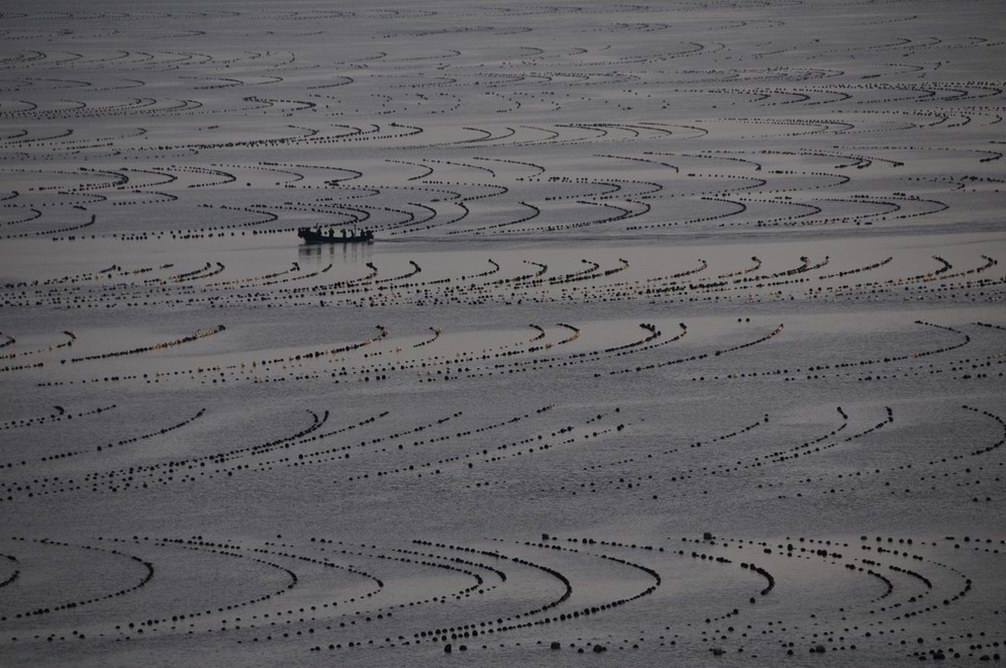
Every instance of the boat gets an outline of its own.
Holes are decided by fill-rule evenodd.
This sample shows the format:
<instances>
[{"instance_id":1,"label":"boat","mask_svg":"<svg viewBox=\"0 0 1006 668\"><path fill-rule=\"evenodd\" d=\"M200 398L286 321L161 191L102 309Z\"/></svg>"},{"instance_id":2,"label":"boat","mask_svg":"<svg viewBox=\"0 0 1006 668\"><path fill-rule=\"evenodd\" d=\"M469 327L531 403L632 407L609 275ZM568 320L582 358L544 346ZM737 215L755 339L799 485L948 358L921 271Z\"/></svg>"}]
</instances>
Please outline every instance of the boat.
<instances>
[{"instance_id":1,"label":"boat","mask_svg":"<svg viewBox=\"0 0 1006 668\"><path fill-rule=\"evenodd\" d=\"M368 229L360 230L354 229L351 233L343 229L336 235L334 228L329 228L327 232L323 232L321 228L300 227L297 231L298 237L308 244L335 243L349 244L352 243L372 243L374 240L374 232Z\"/></svg>"}]
</instances>

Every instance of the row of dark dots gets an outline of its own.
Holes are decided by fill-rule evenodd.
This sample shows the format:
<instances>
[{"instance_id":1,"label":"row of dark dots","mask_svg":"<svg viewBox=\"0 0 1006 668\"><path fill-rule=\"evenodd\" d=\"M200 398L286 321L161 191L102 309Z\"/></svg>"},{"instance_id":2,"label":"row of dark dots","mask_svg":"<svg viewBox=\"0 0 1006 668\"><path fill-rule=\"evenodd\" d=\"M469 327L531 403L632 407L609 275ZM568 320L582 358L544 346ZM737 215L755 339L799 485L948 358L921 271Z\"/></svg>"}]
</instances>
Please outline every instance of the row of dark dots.
<instances>
[{"instance_id":1,"label":"row of dark dots","mask_svg":"<svg viewBox=\"0 0 1006 668\"><path fill-rule=\"evenodd\" d=\"M887 364L925 357L936 354L950 352L970 343L970 336L956 329L916 320L914 324L927 326L951 332L963 337L962 342L949 346L944 346L927 350L899 355L892 355L881 358L859 360L826 364L813 365L805 369L801 367L785 368L762 371L750 371L738 374L729 374L723 377L715 376L708 380L736 380L744 378L783 376L785 380L795 380L796 374L806 374L806 379L811 380L820 379L827 376L819 372L830 370L842 370L883 364ZM846 377L849 373L837 372L832 377ZM706 377L692 377L692 380L705 381Z\"/></svg>"},{"instance_id":2,"label":"row of dark dots","mask_svg":"<svg viewBox=\"0 0 1006 668\"><path fill-rule=\"evenodd\" d=\"M242 554L242 551L260 552L268 555L269 551L248 550L229 542L209 542L200 536L188 539L174 538L153 539L152 545L163 547L175 547L181 549L249 560L282 572L288 580L283 586L245 601L220 605L215 609L198 610L172 614L170 618L172 625L171 630L175 630L177 623L202 617L207 617L263 603L289 592L297 586L299 578L295 572L274 560ZM145 626L148 632L158 632L158 625L169 621L166 615L164 618L152 618L115 625L115 630L125 633L143 634ZM136 544L145 544L152 540L148 537L132 536L132 542ZM221 632L226 631L228 620L221 620ZM126 542L122 539L109 538L114 542ZM341 568L332 564L322 564L328 567ZM268 612L263 615L268 618ZM128 635L124 639L130 639Z\"/></svg>"},{"instance_id":3,"label":"row of dark dots","mask_svg":"<svg viewBox=\"0 0 1006 668\"><path fill-rule=\"evenodd\" d=\"M462 369L461 364L474 361L508 357L532 353L568 343L575 339L575 335L555 343L530 346L526 348L511 349L512 343L488 349L482 349L481 354L472 351L458 352L453 357L447 356L435 355L384 364L376 363L341 367L329 373L337 385L341 382L338 378L348 379L349 376L357 376L359 382L388 380L388 373L411 370L431 369L443 366L458 365L458 373L462 370L470 371L469 366ZM257 383L297 380L317 379L321 377L320 371L304 374L289 371L285 376L262 377L258 376L237 378L234 380L252 380ZM401 352L399 347L364 355L365 358L373 358L386 354ZM449 378L450 368L435 371L437 376L447 374L443 379ZM531 342L542 339L545 332L535 325L530 325L541 332ZM432 371L427 371L425 381L433 383ZM566 327L576 332L580 330L567 325ZM291 365L302 369L304 364ZM508 365L496 364L497 369Z\"/></svg>"},{"instance_id":4,"label":"row of dark dots","mask_svg":"<svg viewBox=\"0 0 1006 668\"><path fill-rule=\"evenodd\" d=\"M107 549L84 544L80 545L49 539L29 539L22 537L12 536L10 540L24 543L28 542L40 545L77 548L88 551L95 551L127 558L143 567L144 575L137 583L116 591L91 598L68 602L46 607L10 614L10 619L21 619L29 617L52 614L127 595L148 584L154 574L154 568L152 564L138 557L113 549ZM8 621L8 616L1 616L0 622ZM11 641L17 641L15 636Z\"/></svg>"},{"instance_id":5,"label":"row of dark dots","mask_svg":"<svg viewBox=\"0 0 1006 668\"><path fill-rule=\"evenodd\" d=\"M312 424L289 436L259 444L206 455L145 465L139 465L117 470L87 473L78 485L73 478L64 481L53 478L52 484L60 483L61 487L48 490L48 479L42 481L40 491L27 484L7 485L8 501L14 500L13 492L23 492L29 498L86 489L97 492L101 482L111 493L133 488L134 477L142 473L150 480L165 485L175 481L175 471L192 470L205 468L206 464L222 463L229 459L257 454L285 447L307 436L324 425L329 416L327 410L321 417L308 410L312 417ZM141 487L146 488L148 483L142 482ZM204 470L200 475L205 475Z\"/></svg>"},{"instance_id":6,"label":"row of dark dots","mask_svg":"<svg viewBox=\"0 0 1006 668\"><path fill-rule=\"evenodd\" d=\"M201 287L208 289L212 288L231 287L245 287L250 283L257 283L266 282L262 285L270 285L270 279L274 279L292 274L300 271L300 264L294 261L289 269L238 279L234 279L207 284ZM325 268L322 272L327 271Z\"/></svg>"},{"instance_id":7,"label":"row of dark dots","mask_svg":"<svg viewBox=\"0 0 1006 668\"><path fill-rule=\"evenodd\" d=\"M337 453L346 452L357 447L361 448L380 443L389 438L397 439L410 433L417 433L434 426L432 423L403 433L398 431L393 436L373 439L369 442L363 441L358 445L344 445L322 450L299 454L296 460L291 462L288 458L274 462L262 462L259 467L270 469L273 463L284 463L288 466L303 466L309 464L318 464L330 461L349 458L349 454L344 454L340 457ZM416 448L439 443L454 439L462 439L471 436L510 426L531 417L529 413L493 423L486 424L450 434L425 439L413 440L411 447ZM457 412L449 417L438 420L437 427L449 420L460 416L462 412ZM551 410L552 406L550 405L536 410L536 416ZM397 450L404 450L407 443L401 442L397 444ZM382 447L380 452L388 452L388 447ZM378 472L378 476L387 474L390 472ZM360 478L367 478L370 474L365 474Z\"/></svg>"},{"instance_id":8,"label":"row of dark dots","mask_svg":"<svg viewBox=\"0 0 1006 668\"><path fill-rule=\"evenodd\" d=\"M1 239L9 239L33 237L55 235L78 230L86 228L94 224L96 220L96 216L92 214L90 220L85 223L47 230L4 235ZM70 237L70 239L75 239L75 237Z\"/></svg>"},{"instance_id":9,"label":"row of dark dots","mask_svg":"<svg viewBox=\"0 0 1006 668\"><path fill-rule=\"evenodd\" d=\"M677 292L680 292L680 289L671 289L674 290ZM652 289L648 292L651 294L653 293ZM299 290L303 290L305 289L301 289ZM659 290L658 292L660 292Z\"/></svg>"},{"instance_id":10,"label":"row of dark dots","mask_svg":"<svg viewBox=\"0 0 1006 668\"><path fill-rule=\"evenodd\" d=\"M92 382L114 382L132 380L142 380L147 383L158 383L187 374L191 381L204 374L213 374L212 383L227 382L226 376L231 374L233 380L252 380L256 382L265 382L283 380L283 378L270 378L257 375L261 362L263 371L270 371L270 366L279 363L284 370L292 366L303 367L303 360L321 357L322 351L289 357L285 360L264 360L260 362L233 364L223 367L209 367L170 372L155 372L151 381L151 374L116 376L75 381L47 381L39 386L53 386ZM418 359L407 364L401 363L397 366L401 370L462 362L461 353L456 359L443 358L439 355ZM373 363L371 371L355 367L348 369L344 366L338 371L331 371L332 378L354 374L375 373L374 380L387 379L386 375L375 374L380 370L393 370L394 364L384 367ZM363 354L364 358L372 358L398 351L389 349ZM326 354L335 354L357 349L361 345L356 344L332 350ZM521 351L511 351L502 353L494 353L494 357L516 354ZM489 359L489 351L483 350L482 359ZM383 337L379 336L369 340L370 344L378 341ZM504 345L498 349L507 349L510 345ZM530 350L537 350L541 347L533 346ZM371 380L369 376L361 379L365 381ZM468 359L476 358L472 352Z\"/></svg>"},{"instance_id":11,"label":"row of dark dots","mask_svg":"<svg viewBox=\"0 0 1006 668\"><path fill-rule=\"evenodd\" d=\"M590 538L566 538L566 542L581 542L585 544L598 544L635 550L654 551L663 553L666 548L647 545L629 544L617 541L609 541ZM670 554L676 554L680 556L689 556L694 559L707 560L722 564L734 563L729 558L691 551L690 555L683 550L671 550ZM760 592L763 597L772 591L774 583L774 577L768 571L753 564L741 563L740 568L754 571L767 580L768 586ZM706 625L727 620L740 615L739 609L735 608L722 615L714 617L708 617L704 620ZM681 542L693 542L699 544L716 544L711 532L705 532L701 540L683 537ZM721 656L726 652L722 647L715 646L708 649L715 656ZM706 637L706 631L702 631L702 642L709 642L711 638ZM732 625L726 628L726 633L732 633L736 630ZM748 603L755 604L757 600L752 596ZM743 645L737 649L740 654L745 651ZM728 640L728 635L721 635L720 640ZM543 534L543 540L549 540L548 534ZM754 627L749 623L746 628L750 631ZM749 633L743 632L742 637L747 638ZM772 627L774 622L769 621L767 626ZM671 641L670 645L675 645L676 641ZM849 649L855 649L854 645Z\"/></svg>"},{"instance_id":12,"label":"row of dark dots","mask_svg":"<svg viewBox=\"0 0 1006 668\"><path fill-rule=\"evenodd\" d=\"M130 380L143 380L149 383L151 377L155 383L173 376L188 376L192 377L206 373L219 374L222 378L224 369L231 370L245 368L246 362L222 367L218 366L177 371L162 371L151 374L98 377L87 379L64 381L49 381L38 384L43 387L104 382L114 382ZM376 337L352 344L328 350L318 350L282 358L254 361L247 363L248 368L257 369L260 365L266 372L272 365L283 364L308 359L320 358L329 355L337 355L359 349L378 342L387 335L387 331L381 326L377 326L379 333Z\"/></svg>"},{"instance_id":13,"label":"row of dark dots","mask_svg":"<svg viewBox=\"0 0 1006 668\"><path fill-rule=\"evenodd\" d=\"M9 576L0 583L0 588L10 585L17 580L20 575L20 571L17 567L19 563L18 559L12 555L0 554L0 557L2 557L12 564L13 569L10 576Z\"/></svg>"},{"instance_id":14,"label":"row of dark dots","mask_svg":"<svg viewBox=\"0 0 1006 668\"><path fill-rule=\"evenodd\" d=\"M482 462L486 464L502 460L505 455L490 456L490 452L499 452L533 443L539 443L539 450L547 450L552 446L547 443L542 443L544 436L540 434L497 446L491 450L486 448L481 451L474 451L459 455L421 463L376 471L373 475L374 479L402 473L415 473L420 479L423 474L417 471L473 459L479 457L490 457ZM530 418L530 413L503 422L476 429L478 433L510 424L518 420ZM368 480L372 477L369 472L348 477L344 480L350 482ZM573 431L573 426L567 426L550 433L551 438ZM535 416L540 415L552 410L551 404L535 410ZM430 440L431 444L448 440L450 435ZM461 438L472 435L470 429L468 433L460 432ZM433 470L432 475L439 475L442 471L438 468ZM474 465L470 460L466 468L473 469ZM413 447L419 447L424 442L414 442ZM534 451L533 447L527 450L528 455ZM604 433L593 432L595 437ZM562 443L569 443L576 439L570 439ZM337 478L334 483L340 482Z\"/></svg>"},{"instance_id":15,"label":"row of dark dots","mask_svg":"<svg viewBox=\"0 0 1006 668\"><path fill-rule=\"evenodd\" d=\"M824 445L820 444L834 437L845 428L846 422L824 435L789 448L762 456L756 456L745 465L741 459L733 466L726 464L703 466L699 469L687 469L663 481L675 483L693 479L697 476L712 476L728 472L754 468L760 468L767 465L814 454L841 444L847 443L867 435L888 424L891 418L889 419L865 430L841 440ZM653 475L635 477L632 481L628 481L624 476L606 481L607 486L619 489L631 489L653 479ZM597 482L592 481L588 483L582 483L578 486L593 493L598 492ZM759 483L757 488L774 487L774 483ZM552 492L567 490L564 485ZM576 489L569 489L572 496L577 494ZM663 454L671 454L677 450L670 450ZM798 493L798 497L803 495Z\"/></svg>"},{"instance_id":16,"label":"row of dark dots","mask_svg":"<svg viewBox=\"0 0 1006 668\"><path fill-rule=\"evenodd\" d=\"M777 546L778 551L788 558L809 558L813 556L819 557L829 564L835 565L844 557L841 553L833 552L832 541L828 540L817 540L800 537L797 541L802 544L806 541L827 546L827 548L807 548L802 546L798 548L791 543ZM874 600L880 600L889 595L892 589L890 579L874 570L868 566L879 566L878 562L865 558L861 560L868 568L858 567L853 563L848 563L843 566L850 570L862 572L877 578L884 582L887 592ZM784 641L780 644L786 651L788 656L795 654L792 648L796 645L791 641ZM810 649L810 653L822 653L826 651L823 644L814 644ZM767 542L761 541L756 544L762 547L765 554L773 555L773 549L769 548ZM724 547L731 543L737 543L737 548L741 550L743 541L728 538L723 541ZM901 570L914 576L923 577L914 572L892 565L888 567L897 570ZM711 532L706 532L703 537L703 541L715 543ZM832 638L836 633L832 631L827 631L822 634L827 638L829 643L834 642ZM819 633L813 633L810 639L805 633L802 639L815 641L818 637ZM859 630L858 626L844 629L846 633ZM832 651L846 649L844 645L839 647L832 647ZM845 607L837 609L841 613L845 614ZM810 614L811 619L817 619L817 614ZM856 646L851 644L848 649L855 650ZM838 638L840 642L846 640L843 636ZM849 543L842 543L841 546L849 547ZM755 541L747 541L750 545L755 545ZM865 637L871 637L870 633L866 632ZM848 619L843 615L842 621ZM899 603L892 607L900 607ZM819 626L816 622L812 626ZM868 612L873 615L873 610ZM868 625L873 627L873 622Z\"/></svg>"},{"instance_id":17,"label":"row of dark dots","mask_svg":"<svg viewBox=\"0 0 1006 668\"><path fill-rule=\"evenodd\" d=\"M417 426L353 443L335 446L330 448L298 454L296 459L285 457L279 459L259 462L255 463L255 470L265 471L272 470L274 465L284 464L288 467L305 466L309 464L318 464L335 460L345 460L351 458L350 451L376 446L386 441L399 439L406 436L420 434L427 430L436 429L449 422L458 419L463 414L460 410L451 414ZM430 443L440 440L450 440L450 435L429 438ZM414 447L419 447L427 443L427 440L417 440L412 442ZM403 451L405 443L398 443L398 449ZM383 446L380 452L387 452L388 448ZM320 436L326 437L339 431ZM311 439L306 439L299 442L304 443ZM384 412L381 417L388 414Z\"/></svg>"},{"instance_id":18,"label":"row of dark dots","mask_svg":"<svg viewBox=\"0 0 1006 668\"><path fill-rule=\"evenodd\" d=\"M401 645L418 644L424 642L432 643L504 632L537 624L537 622L526 622L513 625L505 625L509 622L532 616L561 604L570 596L572 590L568 579L558 571L522 558L505 556L499 553L454 546L422 540L413 540L414 544L459 551L491 557L495 560L506 560L541 571L562 583L565 590L560 597L533 610L521 612L504 618L443 628L432 628L414 632L411 640L407 639L402 640ZM361 641L347 643L346 648L369 646L375 644L372 639L365 643ZM343 644L329 644L328 650L343 649ZM311 651L321 651L322 647L313 647Z\"/></svg>"},{"instance_id":19,"label":"row of dark dots","mask_svg":"<svg viewBox=\"0 0 1006 668\"><path fill-rule=\"evenodd\" d=\"M205 409L201 409L195 415L171 426L161 428L155 431L109 443L103 446L96 446L93 451L98 452L120 446L135 443L162 435L183 427L197 419L205 413ZM79 450L66 451L43 456L38 459L39 462L55 461L88 453L90 449L77 449ZM21 465L27 465L26 461L22 460ZM33 483L38 484L37 478ZM48 479L43 479L44 483Z\"/></svg>"},{"instance_id":20,"label":"row of dark dots","mask_svg":"<svg viewBox=\"0 0 1006 668\"><path fill-rule=\"evenodd\" d=\"M132 488L133 473L147 471L147 477L153 477L162 465L153 465L144 467L132 467L128 470L89 474L85 477L85 481L92 478L96 481L100 478L109 478L107 484L110 491L117 491L120 487L111 479L117 476L125 479L120 488ZM349 426L329 433L313 436L294 436L301 439L293 443L286 439L269 443L264 446L253 446L254 454L261 454L279 448L287 448L344 432L355 427ZM385 436L361 442L359 446L347 445L324 451L298 455L298 462L292 465L300 465L304 458L323 455L330 452L343 451L357 447L364 447L368 445L375 445L389 438L397 438L410 432L420 432L427 428L434 427L434 423L405 432L397 432L389 436ZM186 467L190 470L194 468L193 461L211 459L212 463L221 464L227 460L245 456L244 452L250 448L243 448L228 454L219 453L188 460L169 463L169 474L176 468ZM251 469L252 465L239 465L231 468L223 468L217 467L209 477L225 472L229 476L246 469ZM271 470L273 463L291 462L289 458L284 458L271 462L257 463L254 468L261 470ZM27 491L29 498L37 493L31 489L31 485L8 487L8 491ZM40 491L41 495L82 489L81 484L76 487L64 487L47 491ZM502 423L481 427L474 430L480 432L506 425L516 421L512 419ZM175 479L170 475L166 478L158 478L158 483L167 484ZM436 424L442 424L453 417L458 417L460 412L452 416L438 420ZM361 426L373 422L375 418L369 418L355 426ZM431 442L445 440L450 437L434 438ZM42 488L47 487L47 479L42 481ZM547 406L537 412L547 411L550 407ZM72 485L73 481L69 480L63 485ZM461 437L472 432L460 432ZM94 482L93 491L99 490ZM205 466L205 461L201 461L200 466ZM343 458L348 458L349 454L345 454ZM148 483L143 483L144 489ZM59 482L54 478L53 483ZM180 481L188 480L184 478Z\"/></svg>"},{"instance_id":21,"label":"row of dark dots","mask_svg":"<svg viewBox=\"0 0 1006 668\"><path fill-rule=\"evenodd\" d=\"M697 448L731 439L749 432L763 424L768 422L768 415L765 415L763 420L759 420L746 426L736 429L732 432L715 436L704 440L697 440L690 443L688 448ZM608 463L585 466L580 469L582 471L594 471L609 467L621 466L627 464L637 462L635 458L630 457L624 459ZM677 453L680 448L672 448L663 451L659 454L667 455ZM648 454L647 459L653 458L653 454Z\"/></svg>"},{"instance_id":22,"label":"row of dark dots","mask_svg":"<svg viewBox=\"0 0 1006 668\"><path fill-rule=\"evenodd\" d=\"M709 358L711 354L715 357L763 343L777 336L783 330L783 324L781 324L767 335L751 341L724 349L718 349L710 353L700 353L690 356L655 362L649 364L608 371L606 375L618 375L633 372L639 373L672 365L680 364ZM601 372L595 372L594 377L602 377Z\"/></svg>"},{"instance_id":23,"label":"row of dark dots","mask_svg":"<svg viewBox=\"0 0 1006 668\"><path fill-rule=\"evenodd\" d=\"M57 412L44 416L22 419L11 420L4 423L0 423L0 431L4 431L27 427L60 422L64 420L69 420L100 414L106 411L116 408L116 403L111 405L79 412L75 414L68 412L61 406L54 406Z\"/></svg>"},{"instance_id":24,"label":"row of dark dots","mask_svg":"<svg viewBox=\"0 0 1006 668\"><path fill-rule=\"evenodd\" d=\"M991 445L972 452L967 455L954 455L933 460L923 463L910 463L893 466L883 469L877 468L873 470L858 470L853 473L839 474L832 476L821 475L816 478L798 479L789 483L804 484L811 484L817 482L822 482L831 477L837 478L838 480L856 478L860 478L864 476L892 473L910 470L914 467L937 467L952 461L958 461L963 459L967 456L978 456L999 447L1002 443L1003 438ZM951 476L971 473L971 467L954 473L944 473L942 477L946 478ZM848 490L833 488L824 492L833 494L839 492L844 492ZM965 409L978 413L984 413L984 411L964 406ZM987 412L988 417L998 420L999 417ZM923 483L927 478L924 474L918 479ZM775 487L775 483L764 483L768 487ZM976 467L978 471L983 471L984 467ZM928 477L935 480L937 476L933 475ZM889 480L884 486L890 486ZM911 490L905 490L907 494ZM977 497L973 500L977 503ZM932 489L937 489L934 485Z\"/></svg>"},{"instance_id":25,"label":"row of dark dots","mask_svg":"<svg viewBox=\"0 0 1006 668\"><path fill-rule=\"evenodd\" d=\"M227 328L223 325L217 325L207 329L197 330L194 334L164 342L152 345L80 357L70 358L66 360L61 360L61 363L69 362L74 363L85 361L103 359L143 353L160 350L185 344L220 333Z\"/></svg>"},{"instance_id":26,"label":"row of dark dots","mask_svg":"<svg viewBox=\"0 0 1006 668\"><path fill-rule=\"evenodd\" d=\"M109 443L103 446L96 446L93 451L100 452L104 449L110 449L114 447L135 443L162 435L186 426L205 413L205 409L201 409L195 415L171 426L165 427L155 431ZM38 458L39 462L49 462L92 452L85 448L42 456ZM26 483L20 485L7 483L7 491L28 491L31 497L31 484L40 485L44 488L50 482L49 478L35 479L30 484ZM12 468L16 466L25 466L29 464L29 460L22 460L18 462L8 462L5 468ZM51 482L55 485L59 480L59 476L53 476ZM13 500L9 496L7 500Z\"/></svg>"}]
</instances>

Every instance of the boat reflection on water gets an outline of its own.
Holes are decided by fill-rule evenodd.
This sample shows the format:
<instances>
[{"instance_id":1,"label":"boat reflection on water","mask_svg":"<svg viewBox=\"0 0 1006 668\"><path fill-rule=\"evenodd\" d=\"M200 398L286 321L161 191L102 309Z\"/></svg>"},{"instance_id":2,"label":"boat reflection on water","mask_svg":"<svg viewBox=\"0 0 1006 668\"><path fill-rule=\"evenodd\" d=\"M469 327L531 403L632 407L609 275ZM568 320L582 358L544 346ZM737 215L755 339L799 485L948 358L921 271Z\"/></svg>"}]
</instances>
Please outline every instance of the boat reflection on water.
<instances>
[{"instance_id":1,"label":"boat reflection on water","mask_svg":"<svg viewBox=\"0 0 1006 668\"><path fill-rule=\"evenodd\" d=\"M339 259L346 264L355 264L363 260L369 260L373 255L372 244L301 244L297 245L298 258L308 264L317 263L323 261L335 261Z\"/></svg>"}]
</instances>

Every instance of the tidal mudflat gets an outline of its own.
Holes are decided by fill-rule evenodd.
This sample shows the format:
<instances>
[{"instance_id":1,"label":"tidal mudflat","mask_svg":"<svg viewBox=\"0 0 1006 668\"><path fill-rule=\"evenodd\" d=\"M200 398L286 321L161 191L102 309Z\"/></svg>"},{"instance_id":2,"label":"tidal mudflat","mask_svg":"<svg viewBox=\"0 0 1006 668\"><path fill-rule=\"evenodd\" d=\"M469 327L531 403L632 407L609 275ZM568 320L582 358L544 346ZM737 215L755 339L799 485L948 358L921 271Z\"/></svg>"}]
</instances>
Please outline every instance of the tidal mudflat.
<instances>
[{"instance_id":1,"label":"tidal mudflat","mask_svg":"<svg viewBox=\"0 0 1006 668\"><path fill-rule=\"evenodd\" d=\"M1004 13L997 0L611 3L11 2L3 6L0 66L0 665L556 665L898 665L935 660L957 665L999 660L1006 647L1005 316ZM301 243L298 227L374 231L374 243Z\"/></svg>"}]
</instances>

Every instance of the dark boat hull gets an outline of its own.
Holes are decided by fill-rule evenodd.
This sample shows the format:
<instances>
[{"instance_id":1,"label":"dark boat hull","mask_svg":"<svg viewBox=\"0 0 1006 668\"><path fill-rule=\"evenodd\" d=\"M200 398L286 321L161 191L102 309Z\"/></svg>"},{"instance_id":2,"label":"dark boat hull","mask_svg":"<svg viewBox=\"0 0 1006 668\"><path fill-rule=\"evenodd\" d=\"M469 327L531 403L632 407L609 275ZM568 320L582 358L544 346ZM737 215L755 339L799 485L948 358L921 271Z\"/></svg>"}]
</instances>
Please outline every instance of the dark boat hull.
<instances>
[{"instance_id":1,"label":"dark boat hull","mask_svg":"<svg viewBox=\"0 0 1006 668\"><path fill-rule=\"evenodd\" d=\"M373 233L368 231L352 235L331 235L307 228L300 228L298 231L298 237L308 244L347 244L370 243L374 241Z\"/></svg>"}]
</instances>

